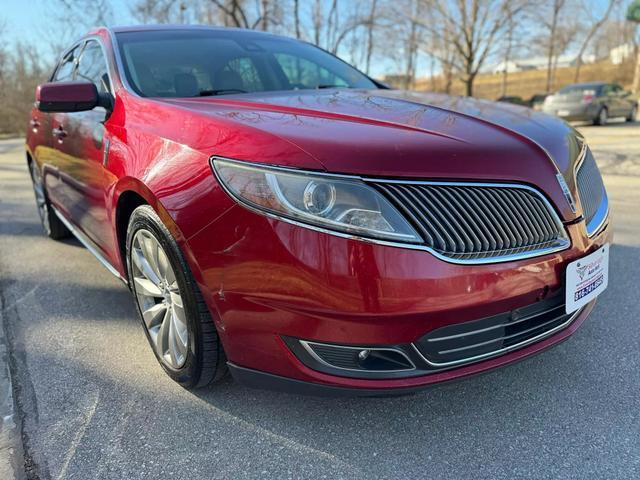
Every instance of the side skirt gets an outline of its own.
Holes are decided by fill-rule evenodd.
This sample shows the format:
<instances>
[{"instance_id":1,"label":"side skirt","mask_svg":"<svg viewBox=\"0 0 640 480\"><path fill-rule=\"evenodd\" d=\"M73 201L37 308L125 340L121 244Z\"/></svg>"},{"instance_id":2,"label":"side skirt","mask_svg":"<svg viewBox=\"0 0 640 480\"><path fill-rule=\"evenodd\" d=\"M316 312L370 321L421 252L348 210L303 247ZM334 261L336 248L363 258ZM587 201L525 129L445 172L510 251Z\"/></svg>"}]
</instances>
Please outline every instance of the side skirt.
<instances>
[{"instance_id":1,"label":"side skirt","mask_svg":"<svg viewBox=\"0 0 640 480\"><path fill-rule=\"evenodd\" d=\"M77 228L67 219L63 215L58 209L51 205L50 207L61 221L89 252L94 255L107 270L117 278L121 280L124 284L128 286L128 282L117 270L99 251L98 247L96 247L92 241Z\"/></svg>"}]
</instances>

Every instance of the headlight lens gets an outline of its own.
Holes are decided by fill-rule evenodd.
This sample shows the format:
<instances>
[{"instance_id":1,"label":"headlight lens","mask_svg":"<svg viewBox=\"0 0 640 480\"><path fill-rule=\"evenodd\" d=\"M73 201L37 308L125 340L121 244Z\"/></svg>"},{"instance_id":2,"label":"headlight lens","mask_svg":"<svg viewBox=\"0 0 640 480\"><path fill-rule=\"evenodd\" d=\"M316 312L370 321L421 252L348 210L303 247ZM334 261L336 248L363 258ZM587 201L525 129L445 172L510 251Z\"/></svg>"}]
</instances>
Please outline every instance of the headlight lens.
<instances>
[{"instance_id":1,"label":"headlight lens","mask_svg":"<svg viewBox=\"0 0 640 480\"><path fill-rule=\"evenodd\" d=\"M311 173L257 166L240 162L218 159L213 159L213 168L218 178L225 188L237 201L258 209L299 222L340 232L385 240L418 243L422 241L420 237L399 212L376 190L357 179L328 176Z\"/></svg>"}]
</instances>

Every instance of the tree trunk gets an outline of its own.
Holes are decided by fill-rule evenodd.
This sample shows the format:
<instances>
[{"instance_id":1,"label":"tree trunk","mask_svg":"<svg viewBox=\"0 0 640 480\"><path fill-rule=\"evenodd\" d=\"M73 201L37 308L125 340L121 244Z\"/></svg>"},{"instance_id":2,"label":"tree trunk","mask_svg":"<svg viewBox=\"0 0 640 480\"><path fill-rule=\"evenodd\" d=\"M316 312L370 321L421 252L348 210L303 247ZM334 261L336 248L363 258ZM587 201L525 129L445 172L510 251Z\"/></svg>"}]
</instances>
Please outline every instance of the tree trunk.
<instances>
[{"instance_id":1,"label":"tree trunk","mask_svg":"<svg viewBox=\"0 0 640 480\"><path fill-rule=\"evenodd\" d=\"M268 0L262 0L261 5L262 18L261 21L261 29L264 31L268 31L269 23L269 9Z\"/></svg>"},{"instance_id":2,"label":"tree trunk","mask_svg":"<svg viewBox=\"0 0 640 480\"><path fill-rule=\"evenodd\" d=\"M471 97L473 96L473 89L474 85L475 75L471 75L467 76L464 80L465 86L465 90L466 96Z\"/></svg>"},{"instance_id":3,"label":"tree trunk","mask_svg":"<svg viewBox=\"0 0 640 480\"><path fill-rule=\"evenodd\" d=\"M636 47L637 52L636 53L636 63L633 83L632 88L633 93L637 95L638 94L640 94L640 47Z\"/></svg>"},{"instance_id":4,"label":"tree trunk","mask_svg":"<svg viewBox=\"0 0 640 480\"><path fill-rule=\"evenodd\" d=\"M295 30L296 38L299 39L301 38L300 31L300 25L299 4L299 0L294 0L294 14Z\"/></svg>"},{"instance_id":5,"label":"tree trunk","mask_svg":"<svg viewBox=\"0 0 640 480\"><path fill-rule=\"evenodd\" d=\"M370 13L367 24L367 40L366 63L366 67L365 71L368 76L370 73L370 65L373 48L373 34L375 19L376 8L377 0L372 0L371 8Z\"/></svg>"},{"instance_id":6,"label":"tree trunk","mask_svg":"<svg viewBox=\"0 0 640 480\"><path fill-rule=\"evenodd\" d=\"M558 16L564 4L564 0L554 0L553 8L552 21L549 27L549 40L548 55L547 68L546 91L550 93L552 84L553 63L555 54L555 48Z\"/></svg>"},{"instance_id":7,"label":"tree trunk","mask_svg":"<svg viewBox=\"0 0 640 480\"><path fill-rule=\"evenodd\" d=\"M513 18L510 18L509 23L507 42L507 47L505 52L504 63L504 67L502 77L502 91L501 95L505 97L507 92L508 76L508 66L511 56L511 52L513 43L514 23Z\"/></svg>"}]
</instances>

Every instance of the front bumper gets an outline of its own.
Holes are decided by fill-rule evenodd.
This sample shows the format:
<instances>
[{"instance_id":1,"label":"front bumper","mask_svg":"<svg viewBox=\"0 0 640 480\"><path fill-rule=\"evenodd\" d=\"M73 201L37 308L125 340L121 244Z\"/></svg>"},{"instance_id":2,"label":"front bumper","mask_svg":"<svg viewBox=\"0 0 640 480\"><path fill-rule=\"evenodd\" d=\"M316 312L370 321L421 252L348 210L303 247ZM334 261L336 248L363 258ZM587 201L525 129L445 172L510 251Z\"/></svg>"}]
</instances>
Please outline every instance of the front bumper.
<instances>
[{"instance_id":1,"label":"front bumper","mask_svg":"<svg viewBox=\"0 0 640 480\"><path fill-rule=\"evenodd\" d=\"M580 326L586 319L595 305L595 301L583 308L569 327L557 334L530 346L493 359L454 370L446 374L423 376L419 381L380 381L376 384L355 382L351 384L327 382L307 381L272 374L262 370L245 368L228 361L228 366L235 381L247 387L306 395L329 397L368 397L397 396L413 394L433 387L489 372L495 369L513 364L542 352L559 344L568 339Z\"/></svg>"},{"instance_id":2,"label":"front bumper","mask_svg":"<svg viewBox=\"0 0 640 480\"><path fill-rule=\"evenodd\" d=\"M533 343L472 363L423 374L397 375L386 378L360 378L348 374L333 374L309 368L286 343L287 337L331 344L382 346L412 344L429 332L439 328L492 316L531 305L562 292L566 265L611 241L610 229L607 224L591 239L585 233L584 222L566 226L572 245L567 250L525 260L483 265L456 265L436 258L427 252L373 244L314 231L262 216L235 205L218 220L187 241L201 275L201 289L214 317L234 376L241 382L256 386L293 389L316 393L321 390L335 394L376 395L388 393L405 393L437 383L465 377L517 361L563 341L579 327L594 306L589 304L565 327Z\"/></svg>"}]
</instances>

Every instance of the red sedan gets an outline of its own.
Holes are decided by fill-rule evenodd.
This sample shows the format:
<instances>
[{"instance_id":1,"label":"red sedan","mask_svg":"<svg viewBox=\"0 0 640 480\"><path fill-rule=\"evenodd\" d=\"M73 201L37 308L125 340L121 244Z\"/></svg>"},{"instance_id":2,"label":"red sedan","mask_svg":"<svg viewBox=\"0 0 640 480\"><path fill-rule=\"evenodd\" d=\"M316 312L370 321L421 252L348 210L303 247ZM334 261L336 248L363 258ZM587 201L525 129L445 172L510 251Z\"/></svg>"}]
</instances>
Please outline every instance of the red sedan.
<instances>
[{"instance_id":1,"label":"red sedan","mask_svg":"<svg viewBox=\"0 0 640 480\"><path fill-rule=\"evenodd\" d=\"M168 375L187 388L209 385L230 370L236 380L249 385L314 393L375 395L406 392L509 364L563 341L585 320L608 281L608 245L611 241L607 196L595 160L580 134L562 121L522 107L472 99L388 89L322 49L287 38L245 30L197 27L132 27L94 30L64 52L49 81L38 88L27 137L27 156L43 228L53 240L73 234L114 274L130 287L152 350Z\"/></svg>"}]
</instances>

